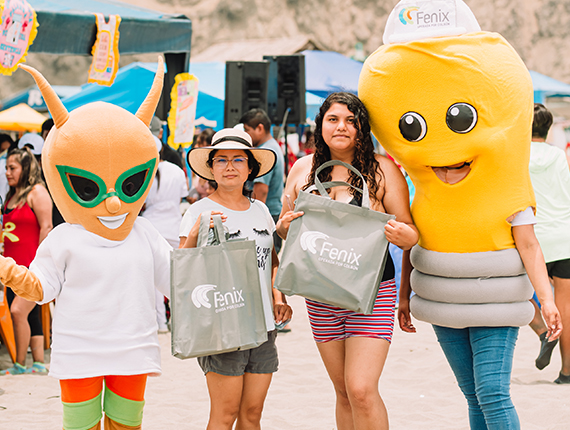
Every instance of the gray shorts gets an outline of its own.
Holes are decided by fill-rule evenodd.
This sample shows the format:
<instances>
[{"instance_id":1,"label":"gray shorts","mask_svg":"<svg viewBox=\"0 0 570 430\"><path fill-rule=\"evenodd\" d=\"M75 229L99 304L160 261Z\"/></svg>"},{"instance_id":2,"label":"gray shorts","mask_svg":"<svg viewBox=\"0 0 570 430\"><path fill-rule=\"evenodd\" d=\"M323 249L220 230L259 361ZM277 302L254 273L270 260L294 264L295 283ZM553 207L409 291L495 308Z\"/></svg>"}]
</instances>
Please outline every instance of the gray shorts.
<instances>
[{"instance_id":1,"label":"gray shorts","mask_svg":"<svg viewBox=\"0 0 570 430\"><path fill-rule=\"evenodd\" d=\"M259 346L255 348L247 350L241 350L208 356L198 357L198 362L204 373L213 372L221 375L230 376L241 376L245 373L262 374L275 373L278 369L278 356L275 341L277 334L277 330L268 332L268 340Z\"/></svg>"}]
</instances>

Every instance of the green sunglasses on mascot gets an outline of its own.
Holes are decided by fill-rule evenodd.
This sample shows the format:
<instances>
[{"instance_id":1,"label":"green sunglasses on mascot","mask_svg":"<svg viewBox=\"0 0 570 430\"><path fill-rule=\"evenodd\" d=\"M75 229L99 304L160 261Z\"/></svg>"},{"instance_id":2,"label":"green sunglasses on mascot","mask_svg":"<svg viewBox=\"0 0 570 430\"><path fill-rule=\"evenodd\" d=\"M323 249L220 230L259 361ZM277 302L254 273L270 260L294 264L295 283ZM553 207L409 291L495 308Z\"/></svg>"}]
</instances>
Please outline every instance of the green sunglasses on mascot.
<instances>
[{"instance_id":1,"label":"green sunglasses on mascot","mask_svg":"<svg viewBox=\"0 0 570 430\"><path fill-rule=\"evenodd\" d=\"M114 191L106 192L108 188L105 182L98 176L92 172L74 167L62 165L56 166L63 184L67 192L71 199L83 207L88 208L92 208L98 205L106 199L110 197L116 196L122 201L126 203L132 203L138 200L145 192L151 181L152 175L148 173L153 171L156 164L156 159L152 159L147 162L129 169L121 174L116 181Z\"/></svg>"}]
</instances>

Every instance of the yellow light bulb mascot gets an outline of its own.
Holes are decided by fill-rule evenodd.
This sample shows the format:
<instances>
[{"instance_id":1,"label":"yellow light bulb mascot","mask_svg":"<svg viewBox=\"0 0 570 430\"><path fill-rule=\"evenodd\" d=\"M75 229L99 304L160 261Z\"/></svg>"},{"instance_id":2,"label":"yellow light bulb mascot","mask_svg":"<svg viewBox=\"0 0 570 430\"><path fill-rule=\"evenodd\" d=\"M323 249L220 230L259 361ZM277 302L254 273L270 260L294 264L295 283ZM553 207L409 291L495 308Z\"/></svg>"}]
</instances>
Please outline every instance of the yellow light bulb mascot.
<instances>
[{"instance_id":1,"label":"yellow light bulb mascot","mask_svg":"<svg viewBox=\"0 0 570 430\"><path fill-rule=\"evenodd\" d=\"M367 59L360 78L359 94L370 113L372 131L386 150L404 167L417 189L411 209L414 221L420 232L419 246L411 253L415 271L411 282L416 295L412 299L413 314L420 320L457 328L475 325L526 325L533 316L533 307L528 301L532 296L532 289L515 247L510 224L506 221L510 216L535 204L528 168L530 153L530 136L533 112L532 85L529 73L514 49L497 33L473 32L461 35L425 38L403 42L385 44ZM446 183L435 174L438 167L460 165L469 172L459 183ZM404 35L392 35L397 40L408 40ZM410 10L409 2L400 2L405 10Z\"/></svg>"},{"instance_id":2,"label":"yellow light bulb mascot","mask_svg":"<svg viewBox=\"0 0 570 430\"><path fill-rule=\"evenodd\" d=\"M106 429L141 428L146 376L160 374L160 354L155 313L155 286L165 295L169 294L169 246L148 221L137 216L148 193L158 164L158 153L149 126L161 94L163 77L163 62L161 57L150 93L135 115L117 106L102 102L90 103L69 113L44 77L32 67L20 66L35 78L56 124L47 137L42 153L42 163L50 192L66 222L54 229L42 243L29 270L15 264L12 259L0 258L0 280L24 298L42 303L56 299L50 375L61 380L64 429L84 430L99 427L104 409Z\"/></svg>"},{"instance_id":3,"label":"yellow light bulb mascot","mask_svg":"<svg viewBox=\"0 0 570 430\"><path fill-rule=\"evenodd\" d=\"M508 392L512 354L519 326L527 325L533 317L531 277L540 299L546 303L545 315L556 338L562 327L553 302L545 271L540 266L540 249L532 248L538 258L521 256L517 251L519 232L524 231L530 243L538 246L531 227L535 202L529 174L530 141L533 112L533 90L529 73L514 49L498 34L481 31L473 14L462 0L401 0L388 18L383 45L366 60L360 76L359 95L369 111L372 131L384 148L405 168L416 188L411 214L420 234L419 244L411 251L412 272L410 282L415 294L409 302L409 308L416 318L433 324L439 341L469 403L471 428L497 428L489 424L493 405L500 404L507 424L503 428L518 428L518 420ZM400 296L407 311L400 310L400 324L405 331L415 331L409 319L408 298ZM489 350L502 351L492 359L485 354ZM485 349L485 342L496 341L496 345ZM531 259L533 272L526 265Z\"/></svg>"}]
</instances>

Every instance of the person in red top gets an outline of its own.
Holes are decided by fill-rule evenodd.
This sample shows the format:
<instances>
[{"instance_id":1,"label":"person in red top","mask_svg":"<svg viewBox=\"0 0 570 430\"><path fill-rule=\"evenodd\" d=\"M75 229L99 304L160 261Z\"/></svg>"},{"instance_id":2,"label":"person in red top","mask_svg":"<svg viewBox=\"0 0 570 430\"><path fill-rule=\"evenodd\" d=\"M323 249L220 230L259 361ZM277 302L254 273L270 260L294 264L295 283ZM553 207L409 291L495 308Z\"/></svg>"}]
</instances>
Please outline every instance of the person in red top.
<instances>
[{"instance_id":1,"label":"person in red top","mask_svg":"<svg viewBox=\"0 0 570 430\"><path fill-rule=\"evenodd\" d=\"M41 178L41 170L33 154L27 148L11 150L8 154L6 166L6 177L10 187L2 210L3 214L3 230L4 256L13 258L18 264L28 267L34 258L39 244L47 235L52 228L52 200ZM15 295L8 287L6 292L12 316L16 345L16 361L13 367L1 372L0 374L42 373L47 372L44 364L43 333L38 305ZM34 364L27 370L25 364L28 345L31 347Z\"/></svg>"}]
</instances>

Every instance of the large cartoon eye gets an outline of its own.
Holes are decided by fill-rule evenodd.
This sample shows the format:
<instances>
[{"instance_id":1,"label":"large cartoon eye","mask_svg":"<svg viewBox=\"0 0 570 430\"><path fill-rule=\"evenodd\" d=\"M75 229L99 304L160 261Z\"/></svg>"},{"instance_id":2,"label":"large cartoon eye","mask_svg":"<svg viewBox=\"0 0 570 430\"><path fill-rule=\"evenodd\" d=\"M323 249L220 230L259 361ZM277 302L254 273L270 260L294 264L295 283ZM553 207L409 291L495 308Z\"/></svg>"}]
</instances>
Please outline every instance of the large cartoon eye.
<instances>
[{"instance_id":1,"label":"large cartoon eye","mask_svg":"<svg viewBox=\"0 0 570 430\"><path fill-rule=\"evenodd\" d=\"M145 181L146 176L148 172L148 168L142 171L134 174L125 179L122 184L122 192L126 195L130 197L134 196L141 188Z\"/></svg>"},{"instance_id":2,"label":"large cartoon eye","mask_svg":"<svg viewBox=\"0 0 570 430\"><path fill-rule=\"evenodd\" d=\"M87 202L93 201L99 194L99 187L96 182L93 181L84 177L71 174L68 174L68 177L73 189L79 198Z\"/></svg>"},{"instance_id":3,"label":"large cartoon eye","mask_svg":"<svg viewBox=\"0 0 570 430\"><path fill-rule=\"evenodd\" d=\"M427 132L427 125L425 120L422 116L417 113L413 112L406 112L401 118L399 122L399 128L403 137L407 140L411 142L416 142L422 140L425 136Z\"/></svg>"},{"instance_id":4,"label":"large cartoon eye","mask_svg":"<svg viewBox=\"0 0 570 430\"><path fill-rule=\"evenodd\" d=\"M473 129L477 123L478 117L476 109L468 103L455 103L447 110L446 122L449 128L453 131L457 133L463 134L467 133Z\"/></svg>"}]
</instances>

